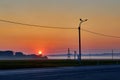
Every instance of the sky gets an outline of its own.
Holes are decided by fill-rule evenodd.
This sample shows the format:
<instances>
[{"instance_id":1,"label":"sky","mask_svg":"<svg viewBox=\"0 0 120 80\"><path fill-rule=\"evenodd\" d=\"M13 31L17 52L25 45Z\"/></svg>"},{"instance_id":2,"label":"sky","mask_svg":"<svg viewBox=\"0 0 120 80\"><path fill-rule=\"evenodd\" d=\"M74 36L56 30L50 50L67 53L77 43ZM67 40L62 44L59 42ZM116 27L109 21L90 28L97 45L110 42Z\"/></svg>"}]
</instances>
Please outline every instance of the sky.
<instances>
[{"instance_id":1,"label":"sky","mask_svg":"<svg viewBox=\"0 0 120 80\"><path fill-rule=\"evenodd\" d=\"M43 26L47 26L67 28L78 28L80 18L84 19L88 18L88 21L82 24L82 28L85 29L96 32L105 34L107 35L120 36L120 8L120 0L0 0L0 19L18 22ZM73 29L51 29L41 28L29 26L20 25L2 22L0 22L0 50L6 50L21 51L27 54L37 53L40 49L45 55L49 54L66 53L67 53L67 49L69 48L73 51L78 49L78 30ZM120 49L120 38L112 38L89 33L90 32L81 31L82 33L82 50L99 49Z\"/></svg>"}]
</instances>

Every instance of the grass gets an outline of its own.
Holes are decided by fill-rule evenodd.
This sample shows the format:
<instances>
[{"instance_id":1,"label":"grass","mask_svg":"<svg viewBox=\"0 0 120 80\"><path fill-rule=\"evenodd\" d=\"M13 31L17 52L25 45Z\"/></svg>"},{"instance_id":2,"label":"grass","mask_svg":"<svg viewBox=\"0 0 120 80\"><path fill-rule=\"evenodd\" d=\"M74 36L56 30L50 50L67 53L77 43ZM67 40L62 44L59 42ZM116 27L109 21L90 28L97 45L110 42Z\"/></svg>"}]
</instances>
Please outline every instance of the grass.
<instances>
[{"instance_id":1,"label":"grass","mask_svg":"<svg viewBox=\"0 0 120 80\"><path fill-rule=\"evenodd\" d=\"M0 67L1 71L3 69L14 69L29 68L43 68L56 67L60 67L75 66L80 66L95 65L105 65L116 64L120 64L120 60L82 60L81 63L79 61L75 60L0 60Z\"/></svg>"}]
</instances>

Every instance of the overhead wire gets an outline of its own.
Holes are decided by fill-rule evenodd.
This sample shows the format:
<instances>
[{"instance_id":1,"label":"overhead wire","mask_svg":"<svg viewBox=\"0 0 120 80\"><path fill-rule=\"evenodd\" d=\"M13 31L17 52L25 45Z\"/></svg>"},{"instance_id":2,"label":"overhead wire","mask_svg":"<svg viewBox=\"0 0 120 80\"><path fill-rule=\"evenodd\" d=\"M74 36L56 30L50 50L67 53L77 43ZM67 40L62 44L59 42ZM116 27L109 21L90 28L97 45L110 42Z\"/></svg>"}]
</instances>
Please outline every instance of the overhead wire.
<instances>
[{"instance_id":1,"label":"overhead wire","mask_svg":"<svg viewBox=\"0 0 120 80\"><path fill-rule=\"evenodd\" d=\"M84 29L82 29L83 31L88 32L94 34L101 36L109 37L116 38L120 38L119 36L107 35L108 34L99 33L91 31Z\"/></svg>"},{"instance_id":2,"label":"overhead wire","mask_svg":"<svg viewBox=\"0 0 120 80\"><path fill-rule=\"evenodd\" d=\"M0 22L3 22L15 24L28 26L37 27L46 28L59 29L77 29L79 28L75 28L63 27L59 27L47 26L43 26L32 24L23 23L19 22L6 20L0 19ZM82 28L83 31L87 32L101 36L109 37L114 38L120 38L120 36L107 35L107 34L100 33L88 30Z\"/></svg>"},{"instance_id":3,"label":"overhead wire","mask_svg":"<svg viewBox=\"0 0 120 80\"><path fill-rule=\"evenodd\" d=\"M47 28L62 29L78 29L76 28L69 28L65 27L67 28L61 27L57 27L47 26L43 26L32 24L30 24L18 22L13 21L5 20L0 19L1 22L5 22L15 24L23 25L36 27Z\"/></svg>"}]
</instances>

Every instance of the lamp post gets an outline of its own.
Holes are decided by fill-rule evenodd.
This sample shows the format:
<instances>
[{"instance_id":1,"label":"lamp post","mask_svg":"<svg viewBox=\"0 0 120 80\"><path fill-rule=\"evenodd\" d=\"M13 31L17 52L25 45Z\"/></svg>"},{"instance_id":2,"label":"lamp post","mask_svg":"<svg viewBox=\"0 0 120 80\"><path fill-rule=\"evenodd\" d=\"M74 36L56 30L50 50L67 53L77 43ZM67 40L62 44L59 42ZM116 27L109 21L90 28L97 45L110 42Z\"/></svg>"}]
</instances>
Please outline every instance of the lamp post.
<instances>
[{"instance_id":1,"label":"lamp post","mask_svg":"<svg viewBox=\"0 0 120 80\"><path fill-rule=\"evenodd\" d=\"M89 19L83 19L85 20L81 19L80 20L79 27L78 27L79 39L79 51L78 60L81 61L81 25L82 23L87 21Z\"/></svg>"}]
</instances>

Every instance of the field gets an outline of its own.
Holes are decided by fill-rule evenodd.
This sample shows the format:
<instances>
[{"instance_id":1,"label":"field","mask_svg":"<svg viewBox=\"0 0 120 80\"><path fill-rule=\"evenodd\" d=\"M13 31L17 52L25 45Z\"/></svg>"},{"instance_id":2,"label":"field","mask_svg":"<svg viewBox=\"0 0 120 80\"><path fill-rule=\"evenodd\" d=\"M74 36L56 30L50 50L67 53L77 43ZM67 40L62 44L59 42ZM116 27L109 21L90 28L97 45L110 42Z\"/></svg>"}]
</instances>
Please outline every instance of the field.
<instances>
[{"instance_id":1,"label":"field","mask_svg":"<svg viewBox=\"0 0 120 80\"><path fill-rule=\"evenodd\" d=\"M0 67L1 71L3 69L14 69L29 68L44 68L55 67L59 67L74 66L80 66L95 65L105 65L116 64L120 64L120 61L118 60L83 60L80 62L76 60L0 60Z\"/></svg>"}]
</instances>

